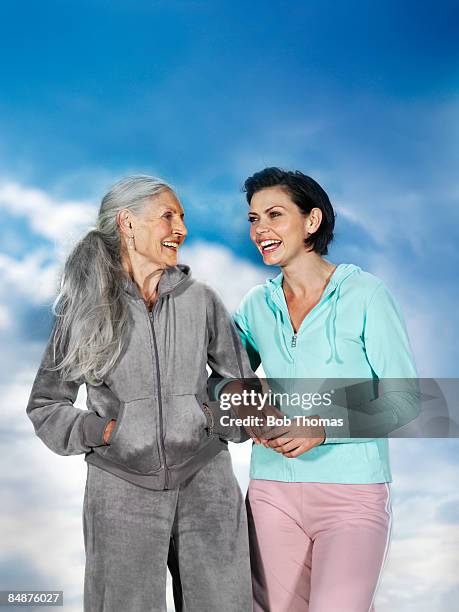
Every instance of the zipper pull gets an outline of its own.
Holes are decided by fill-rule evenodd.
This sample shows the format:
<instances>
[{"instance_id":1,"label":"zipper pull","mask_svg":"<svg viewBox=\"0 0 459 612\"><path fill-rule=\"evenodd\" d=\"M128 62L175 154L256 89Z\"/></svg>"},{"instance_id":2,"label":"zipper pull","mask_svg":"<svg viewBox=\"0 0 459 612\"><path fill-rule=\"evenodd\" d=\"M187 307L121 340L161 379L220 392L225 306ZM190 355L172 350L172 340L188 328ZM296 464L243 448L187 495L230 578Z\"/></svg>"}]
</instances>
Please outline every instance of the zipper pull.
<instances>
[{"instance_id":1,"label":"zipper pull","mask_svg":"<svg viewBox=\"0 0 459 612\"><path fill-rule=\"evenodd\" d=\"M297 333L294 333L291 340L291 346L292 348L296 347L297 335Z\"/></svg>"}]
</instances>

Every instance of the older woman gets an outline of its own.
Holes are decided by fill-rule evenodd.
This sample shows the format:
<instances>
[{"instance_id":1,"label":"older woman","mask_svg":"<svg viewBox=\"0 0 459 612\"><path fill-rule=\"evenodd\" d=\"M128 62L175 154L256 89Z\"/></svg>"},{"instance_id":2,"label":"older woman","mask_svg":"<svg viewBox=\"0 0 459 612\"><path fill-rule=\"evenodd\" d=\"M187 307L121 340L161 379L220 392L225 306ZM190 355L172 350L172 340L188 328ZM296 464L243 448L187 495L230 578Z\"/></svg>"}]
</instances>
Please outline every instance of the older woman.
<instances>
[{"instance_id":1,"label":"older woman","mask_svg":"<svg viewBox=\"0 0 459 612\"><path fill-rule=\"evenodd\" d=\"M188 266L177 265L177 253L187 234L183 209L173 190L164 181L148 176L132 176L119 182L103 197L95 228L78 243L65 264L60 291L55 303L56 321L32 389L27 411L37 434L51 450L61 455L84 454L88 467L83 510L83 522L86 557L84 588L84 612L149 612L165 610L166 568L170 545L180 573L183 604L189 611L220 610L239 612L252 610L246 518L241 492L234 476L226 440L247 440L245 432L236 427L218 428L218 403L208 401L206 363L221 377L251 377L252 373L235 328L217 295L205 284L192 280ZM74 406L80 385L86 383L88 411Z\"/></svg>"}]
</instances>

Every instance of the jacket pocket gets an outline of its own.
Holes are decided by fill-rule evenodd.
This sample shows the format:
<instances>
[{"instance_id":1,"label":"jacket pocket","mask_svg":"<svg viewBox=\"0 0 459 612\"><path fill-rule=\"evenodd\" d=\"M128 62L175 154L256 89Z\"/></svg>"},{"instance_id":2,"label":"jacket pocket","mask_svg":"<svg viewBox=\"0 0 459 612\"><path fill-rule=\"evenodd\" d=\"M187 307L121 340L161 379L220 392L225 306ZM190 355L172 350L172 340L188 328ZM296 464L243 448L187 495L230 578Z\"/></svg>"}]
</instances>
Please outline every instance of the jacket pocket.
<instances>
[{"instance_id":1,"label":"jacket pocket","mask_svg":"<svg viewBox=\"0 0 459 612\"><path fill-rule=\"evenodd\" d=\"M115 426L111 433L108 443L101 454L109 460L121 465L133 471L145 474L155 471L160 467L160 457L158 445L155 398L150 397L122 403Z\"/></svg>"},{"instance_id":2,"label":"jacket pocket","mask_svg":"<svg viewBox=\"0 0 459 612\"><path fill-rule=\"evenodd\" d=\"M165 436L164 440L165 444L166 458L168 465L177 465L182 463L198 452L210 439L207 432L208 422L200 401L195 394L184 394L182 395L171 395L167 398L165 414Z\"/></svg>"}]
</instances>

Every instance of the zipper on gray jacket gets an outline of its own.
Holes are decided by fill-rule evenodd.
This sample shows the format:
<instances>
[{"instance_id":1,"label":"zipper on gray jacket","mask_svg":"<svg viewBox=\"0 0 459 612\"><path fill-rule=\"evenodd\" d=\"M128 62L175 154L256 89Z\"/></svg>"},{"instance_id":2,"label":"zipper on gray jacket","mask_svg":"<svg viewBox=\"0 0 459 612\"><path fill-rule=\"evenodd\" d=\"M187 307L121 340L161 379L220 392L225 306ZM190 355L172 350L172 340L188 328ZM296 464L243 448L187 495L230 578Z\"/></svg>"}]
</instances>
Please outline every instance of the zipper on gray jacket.
<instances>
[{"instance_id":1,"label":"zipper on gray jacket","mask_svg":"<svg viewBox=\"0 0 459 612\"><path fill-rule=\"evenodd\" d=\"M168 483L168 468L166 460L166 454L163 433L162 397L162 392L160 372L159 361L159 354L157 345L155 329L154 330L153 314L159 300L158 300L153 307L152 311L148 313L152 331L153 342L155 354L156 368L158 392L159 421L160 429L160 445L163 457L165 472L165 489L167 489Z\"/></svg>"}]
</instances>

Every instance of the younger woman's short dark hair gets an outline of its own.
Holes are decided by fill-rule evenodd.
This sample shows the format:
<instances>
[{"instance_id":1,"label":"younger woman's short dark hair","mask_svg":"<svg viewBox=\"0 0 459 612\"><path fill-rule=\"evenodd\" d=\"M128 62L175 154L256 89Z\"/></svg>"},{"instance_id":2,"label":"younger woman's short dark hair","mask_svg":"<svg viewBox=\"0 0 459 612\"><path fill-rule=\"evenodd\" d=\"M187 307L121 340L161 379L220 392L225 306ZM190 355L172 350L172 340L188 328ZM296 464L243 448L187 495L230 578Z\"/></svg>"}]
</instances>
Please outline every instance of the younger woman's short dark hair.
<instances>
[{"instance_id":1,"label":"younger woman's short dark hair","mask_svg":"<svg viewBox=\"0 0 459 612\"><path fill-rule=\"evenodd\" d=\"M327 255L329 243L333 240L334 234L335 214L329 198L326 192L315 180L299 171L286 171L276 167L268 167L252 175L245 180L243 190L246 194L247 201L249 205L254 194L266 188L278 186L285 190L304 215L308 215L313 208L319 208L322 212L322 221L318 230L305 240L305 246L321 255Z\"/></svg>"}]
</instances>

